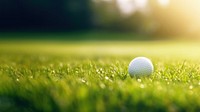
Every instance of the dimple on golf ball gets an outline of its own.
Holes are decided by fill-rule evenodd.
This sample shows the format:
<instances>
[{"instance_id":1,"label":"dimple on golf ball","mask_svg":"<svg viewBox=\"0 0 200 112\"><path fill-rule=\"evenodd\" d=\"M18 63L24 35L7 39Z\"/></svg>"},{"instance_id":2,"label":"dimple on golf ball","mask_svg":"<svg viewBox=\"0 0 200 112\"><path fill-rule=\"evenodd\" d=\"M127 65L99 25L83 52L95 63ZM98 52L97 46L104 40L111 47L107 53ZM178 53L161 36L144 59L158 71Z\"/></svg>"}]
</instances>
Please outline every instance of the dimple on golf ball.
<instances>
[{"instance_id":1,"label":"dimple on golf ball","mask_svg":"<svg viewBox=\"0 0 200 112\"><path fill-rule=\"evenodd\" d=\"M131 77L136 76L148 76L152 74L154 69L154 67L150 59L149 59L145 57L138 57L134 59L130 62L129 66L128 71L131 76Z\"/></svg>"}]
</instances>

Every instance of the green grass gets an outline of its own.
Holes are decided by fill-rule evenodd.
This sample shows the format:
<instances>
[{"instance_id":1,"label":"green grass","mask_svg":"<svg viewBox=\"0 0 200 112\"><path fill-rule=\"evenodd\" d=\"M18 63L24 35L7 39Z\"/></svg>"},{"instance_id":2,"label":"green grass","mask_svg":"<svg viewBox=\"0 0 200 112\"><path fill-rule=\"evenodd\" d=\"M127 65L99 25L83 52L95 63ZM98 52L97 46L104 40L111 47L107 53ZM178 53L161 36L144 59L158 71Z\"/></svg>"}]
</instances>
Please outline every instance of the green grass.
<instances>
[{"instance_id":1,"label":"green grass","mask_svg":"<svg viewBox=\"0 0 200 112\"><path fill-rule=\"evenodd\" d=\"M84 112L93 111L101 112L105 111L109 112L113 111L118 112L130 111L151 112L199 112L200 110L200 53L200 46L198 42L165 42L153 41L151 42L59 42L55 43L47 42L1 42L0 47L0 112L7 112L65 112L74 111ZM128 74L127 70L129 62L136 56L144 56L148 57L153 61L155 68L154 72L150 77L132 78Z\"/></svg>"}]
</instances>

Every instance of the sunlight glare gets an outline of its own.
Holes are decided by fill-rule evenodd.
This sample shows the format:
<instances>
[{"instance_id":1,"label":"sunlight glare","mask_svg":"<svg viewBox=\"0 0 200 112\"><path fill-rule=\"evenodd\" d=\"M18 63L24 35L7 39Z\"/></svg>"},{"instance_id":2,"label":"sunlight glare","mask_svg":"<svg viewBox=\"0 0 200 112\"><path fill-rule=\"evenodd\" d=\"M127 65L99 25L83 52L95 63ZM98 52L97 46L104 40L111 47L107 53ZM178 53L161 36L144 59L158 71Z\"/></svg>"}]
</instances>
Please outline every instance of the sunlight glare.
<instances>
[{"instance_id":1,"label":"sunlight glare","mask_svg":"<svg viewBox=\"0 0 200 112\"><path fill-rule=\"evenodd\" d=\"M147 4L147 0L117 0L118 5L121 11L126 14L130 14L134 12L139 9L145 8Z\"/></svg>"},{"instance_id":2,"label":"sunlight glare","mask_svg":"<svg viewBox=\"0 0 200 112\"><path fill-rule=\"evenodd\" d=\"M117 1L119 8L123 13L128 14L129 14L135 11L136 9L135 5L134 4L133 0L117 0Z\"/></svg>"},{"instance_id":3,"label":"sunlight glare","mask_svg":"<svg viewBox=\"0 0 200 112\"><path fill-rule=\"evenodd\" d=\"M158 0L159 4L163 6L167 6L170 2L170 0Z\"/></svg>"},{"instance_id":4,"label":"sunlight glare","mask_svg":"<svg viewBox=\"0 0 200 112\"><path fill-rule=\"evenodd\" d=\"M135 4L137 8L142 8L146 7L148 1L146 0L135 0Z\"/></svg>"}]
</instances>

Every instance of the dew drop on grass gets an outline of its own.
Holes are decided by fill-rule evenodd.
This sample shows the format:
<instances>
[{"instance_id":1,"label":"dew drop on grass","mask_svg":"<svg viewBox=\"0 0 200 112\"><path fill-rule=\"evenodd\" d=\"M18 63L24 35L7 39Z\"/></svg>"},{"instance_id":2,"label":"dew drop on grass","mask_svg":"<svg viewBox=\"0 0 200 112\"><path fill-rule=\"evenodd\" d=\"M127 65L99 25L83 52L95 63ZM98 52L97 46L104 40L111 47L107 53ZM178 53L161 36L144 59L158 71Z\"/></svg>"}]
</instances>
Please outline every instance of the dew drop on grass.
<instances>
[{"instance_id":1,"label":"dew drop on grass","mask_svg":"<svg viewBox=\"0 0 200 112\"><path fill-rule=\"evenodd\" d=\"M99 69L98 68L96 71L99 75L100 73Z\"/></svg>"},{"instance_id":2,"label":"dew drop on grass","mask_svg":"<svg viewBox=\"0 0 200 112\"><path fill-rule=\"evenodd\" d=\"M105 79L108 80L109 80L109 77L105 76Z\"/></svg>"},{"instance_id":3,"label":"dew drop on grass","mask_svg":"<svg viewBox=\"0 0 200 112\"><path fill-rule=\"evenodd\" d=\"M141 84L140 87L141 88L143 89L145 87L144 84Z\"/></svg>"},{"instance_id":4,"label":"dew drop on grass","mask_svg":"<svg viewBox=\"0 0 200 112\"><path fill-rule=\"evenodd\" d=\"M52 70L52 73L55 74L55 70Z\"/></svg>"},{"instance_id":5,"label":"dew drop on grass","mask_svg":"<svg viewBox=\"0 0 200 112\"><path fill-rule=\"evenodd\" d=\"M31 79L33 79L33 76L30 76Z\"/></svg>"},{"instance_id":6,"label":"dew drop on grass","mask_svg":"<svg viewBox=\"0 0 200 112\"><path fill-rule=\"evenodd\" d=\"M86 83L86 80L82 79L81 80L82 83Z\"/></svg>"},{"instance_id":7,"label":"dew drop on grass","mask_svg":"<svg viewBox=\"0 0 200 112\"><path fill-rule=\"evenodd\" d=\"M106 86L104 85L106 84L101 83L100 86L103 90Z\"/></svg>"},{"instance_id":8,"label":"dew drop on grass","mask_svg":"<svg viewBox=\"0 0 200 112\"><path fill-rule=\"evenodd\" d=\"M143 81L141 79L137 79L138 83L139 82Z\"/></svg>"},{"instance_id":9,"label":"dew drop on grass","mask_svg":"<svg viewBox=\"0 0 200 112\"><path fill-rule=\"evenodd\" d=\"M189 87L190 90L194 88L193 87L191 84Z\"/></svg>"}]
</instances>

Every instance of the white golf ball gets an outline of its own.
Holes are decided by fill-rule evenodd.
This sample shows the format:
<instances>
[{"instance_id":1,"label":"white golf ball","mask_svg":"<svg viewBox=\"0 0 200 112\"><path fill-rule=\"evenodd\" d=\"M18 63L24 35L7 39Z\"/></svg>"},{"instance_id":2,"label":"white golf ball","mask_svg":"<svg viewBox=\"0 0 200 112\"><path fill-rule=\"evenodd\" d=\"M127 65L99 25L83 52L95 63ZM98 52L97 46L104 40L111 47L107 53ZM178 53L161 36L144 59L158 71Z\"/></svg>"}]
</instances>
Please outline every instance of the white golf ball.
<instances>
[{"instance_id":1,"label":"white golf ball","mask_svg":"<svg viewBox=\"0 0 200 112\"><path fill-rule=\"evenodd\" d=\"M153 65L150 59L149 59L145 57L138 57L134 59L130 62L129 66L128 71L131 76L131 77L136 76L147 76L152 74L154 69Z\"/></svg>"}]
</instances>

